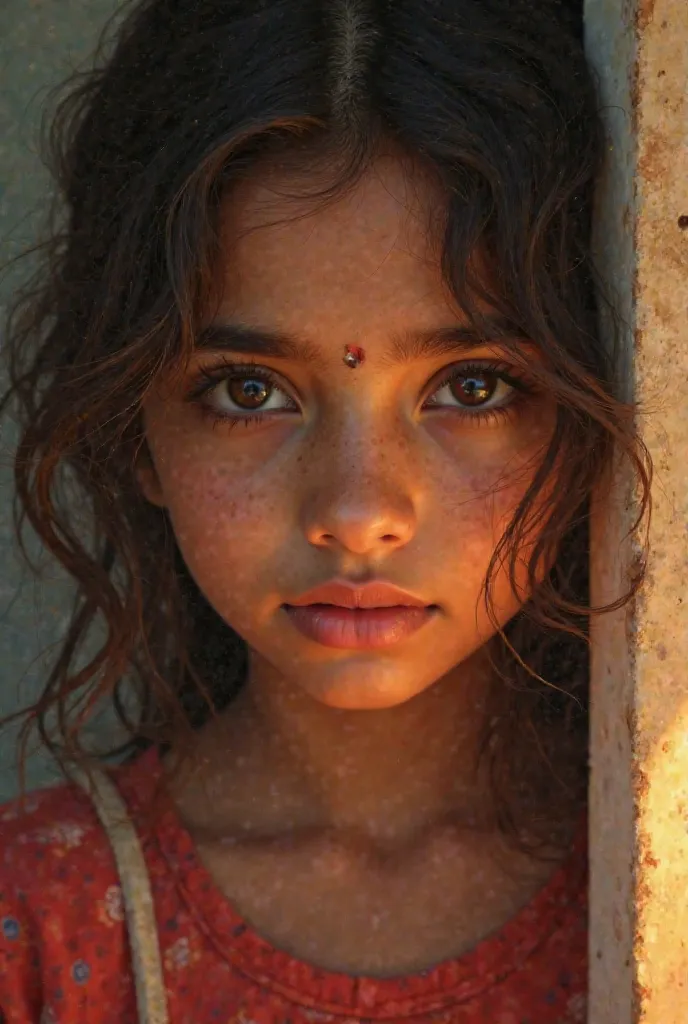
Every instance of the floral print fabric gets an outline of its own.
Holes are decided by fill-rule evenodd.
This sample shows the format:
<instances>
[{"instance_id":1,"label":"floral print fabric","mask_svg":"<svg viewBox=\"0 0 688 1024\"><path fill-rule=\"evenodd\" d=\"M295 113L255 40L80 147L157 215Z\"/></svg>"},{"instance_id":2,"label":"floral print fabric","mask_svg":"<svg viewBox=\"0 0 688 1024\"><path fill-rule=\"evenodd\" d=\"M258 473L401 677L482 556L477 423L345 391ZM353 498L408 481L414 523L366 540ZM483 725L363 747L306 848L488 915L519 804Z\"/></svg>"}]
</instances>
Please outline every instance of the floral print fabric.
<instances>
[{"instance_id":1,"label":"floral print fabric","mask_svg":"<svg viewBox=\"0 0 688 1024\"><path fill-rule=\"evenodd\" d=\"M144 811L162 771L157 753L153 749L114 774L141 839L153 891L171 1024L361 1024L369 1022L396 1024L583 1024L586 1019L587 880L585 834L581 835L569 860L525 909L466 956L400 979L353 977L315 968L271 946L245 923L217 887L199 859L191 838L170 805L149 824ZM86 794L72 785L61 785L0 807L0 1024L136 1024L136 1002L122 895L109 843Z\"/></svg>"}]
</instances>

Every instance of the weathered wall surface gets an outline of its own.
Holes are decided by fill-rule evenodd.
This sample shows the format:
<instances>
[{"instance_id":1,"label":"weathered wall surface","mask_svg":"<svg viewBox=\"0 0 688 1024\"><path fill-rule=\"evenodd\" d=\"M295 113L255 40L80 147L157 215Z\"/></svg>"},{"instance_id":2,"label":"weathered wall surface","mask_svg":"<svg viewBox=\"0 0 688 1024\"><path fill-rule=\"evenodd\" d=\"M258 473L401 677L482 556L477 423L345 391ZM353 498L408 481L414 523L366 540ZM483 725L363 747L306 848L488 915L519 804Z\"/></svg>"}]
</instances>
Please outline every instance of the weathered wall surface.
<instances>
[{"instance_id":1,"label":"weathered wall surface","mask_svg":"<svg viewBox=\"0 0 688 1024\"><path fill-rule=\"evenodd\" d=\"M594 636L591 933L591 1024L684 1024L688 1019L688 597L688 271L688 3L684 0L587 0L587 26L589 55L598 68L610 135L607 172L601 185L598 224L598 261L617 294L620 309L628 324L627 387L639 405L638 424L655 463L654 505L648 578L632 610L600 621ZM598 517L594 561L597 600L609 598L628 581L633 565L633 543L621 543L632 522L632 502L622 473L611 501L605 497Z\"/></svg>"}]
</instances>

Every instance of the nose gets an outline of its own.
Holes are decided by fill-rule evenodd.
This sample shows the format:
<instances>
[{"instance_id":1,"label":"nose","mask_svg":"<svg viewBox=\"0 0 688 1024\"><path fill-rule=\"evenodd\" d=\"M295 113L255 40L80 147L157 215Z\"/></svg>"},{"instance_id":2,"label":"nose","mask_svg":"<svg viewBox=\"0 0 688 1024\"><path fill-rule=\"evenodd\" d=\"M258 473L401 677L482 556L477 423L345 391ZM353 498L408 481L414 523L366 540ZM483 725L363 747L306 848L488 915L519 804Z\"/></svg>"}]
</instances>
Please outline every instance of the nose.
<instances>
[{"instance_id":1,"label":"nose","mask_svg":"<svg viewBox=\"0 0 688 1024\"><path fill-rule=\"evenodd\" d=\"M414 495L415 482L411 470L403 462L395 465L383 457L371 460L369 451L364 468L355 459L329 460L325 469L315 474L309 496L303 508L304 530L307 539L313 546L368 557L385 554L408 544L415 534L417 527L417 510Z\"/></svg>"}]
</instances>

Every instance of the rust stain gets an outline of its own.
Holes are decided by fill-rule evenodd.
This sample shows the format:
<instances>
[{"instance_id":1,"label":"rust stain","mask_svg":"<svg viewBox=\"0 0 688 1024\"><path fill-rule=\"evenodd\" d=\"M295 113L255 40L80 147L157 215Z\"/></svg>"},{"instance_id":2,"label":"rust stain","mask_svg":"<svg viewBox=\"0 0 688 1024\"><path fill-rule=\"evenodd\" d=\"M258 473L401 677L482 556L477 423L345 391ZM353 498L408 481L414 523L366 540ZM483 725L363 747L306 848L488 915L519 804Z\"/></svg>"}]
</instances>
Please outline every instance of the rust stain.
<instances>
[{"instance_id":1,"label":"rust stain","mask_svg":"<svg viewBox=\"0 0 688 1024\"><path fill-rule=\"evenodd\" d=\"M634 986L635 990L636 1004L636 1012L641 1008L642 1003L647 1001L651 997L652 991L649 987L643 985L636 981Z\"/></svg>"},{"instance_id":2,"label":"rust stain","mask_svg":"<svg viewBox=\"0 0 688 1024\"><path fill-rule=\"evenodd\" d=\"M665 187L668 175L672 171L676 157L675 148L668 143L664 132L648 127L644 132L643 151L640 155L638 161L638 174L647 182Z\"/></svg>"},{"instance_id":3,"label":"rust stain","mask_svg":"<svg viewBox=\"0 0 688 1024\"><path fill-rule=\"evenodd\" d=\"M636 11L635 23L638 31L643 32L653 20L655 11L656 0L639 0Z\"/></svg>"}]
</instances>

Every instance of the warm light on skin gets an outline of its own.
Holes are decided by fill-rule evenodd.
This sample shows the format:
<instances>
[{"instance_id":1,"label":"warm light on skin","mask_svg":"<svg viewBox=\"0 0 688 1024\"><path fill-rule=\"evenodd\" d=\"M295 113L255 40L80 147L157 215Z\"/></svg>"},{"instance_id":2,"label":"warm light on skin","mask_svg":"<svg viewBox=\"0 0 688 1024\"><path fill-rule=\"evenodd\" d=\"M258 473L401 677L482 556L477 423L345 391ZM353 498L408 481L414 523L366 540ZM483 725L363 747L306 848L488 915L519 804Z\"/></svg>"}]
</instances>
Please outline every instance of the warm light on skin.
<instances>
[{"instance_id":1,"label":"warm light on skin","mask_svg":"<svg viewBox=\"0 0 688 1024\"><path fill-rule=\"evenodd\" d=\"M155 467L141 467L140 479L148 499L167 508L186 564L215 610L249 643L253 674L278 675L328 707L355 709L391 708L415 697L478 651L495 632L480 598L486 572L498 540L525 491L551 431L553 411L543 395L524 396L506 415L487 422L471 421L458 407L423 408L449 367L460 362L511 361L489 344L472 351L394 363L389 356L392 339L407 332L428 332L463 322L443 283L437 258L428 239L426 209L439 198L417 181L409 190L406 169L390 158L379 162L351 193L335 203L294 219L294 203L275 196L272 178L256 173L232 195L224 216L224 296L216 318L287 333L305 341L321 353L317 362L232 356L234 363L252 362L271 371L292 402L246 427L215 423L184 397L199 371L218 363L218 353L198 351L177 390L160 389L148 398L144 409L147 440ZM335 577L363 580L372 576L387 580L440 607L440 614L413 636L383 651L334 650L307 640L294 629L282 608L283 602ZM495 577L494 606L503 625L519 608L504 570ZM352 373L341 357L348 344L363 347L366 361Z\"/></svg>"}]
</instances>

